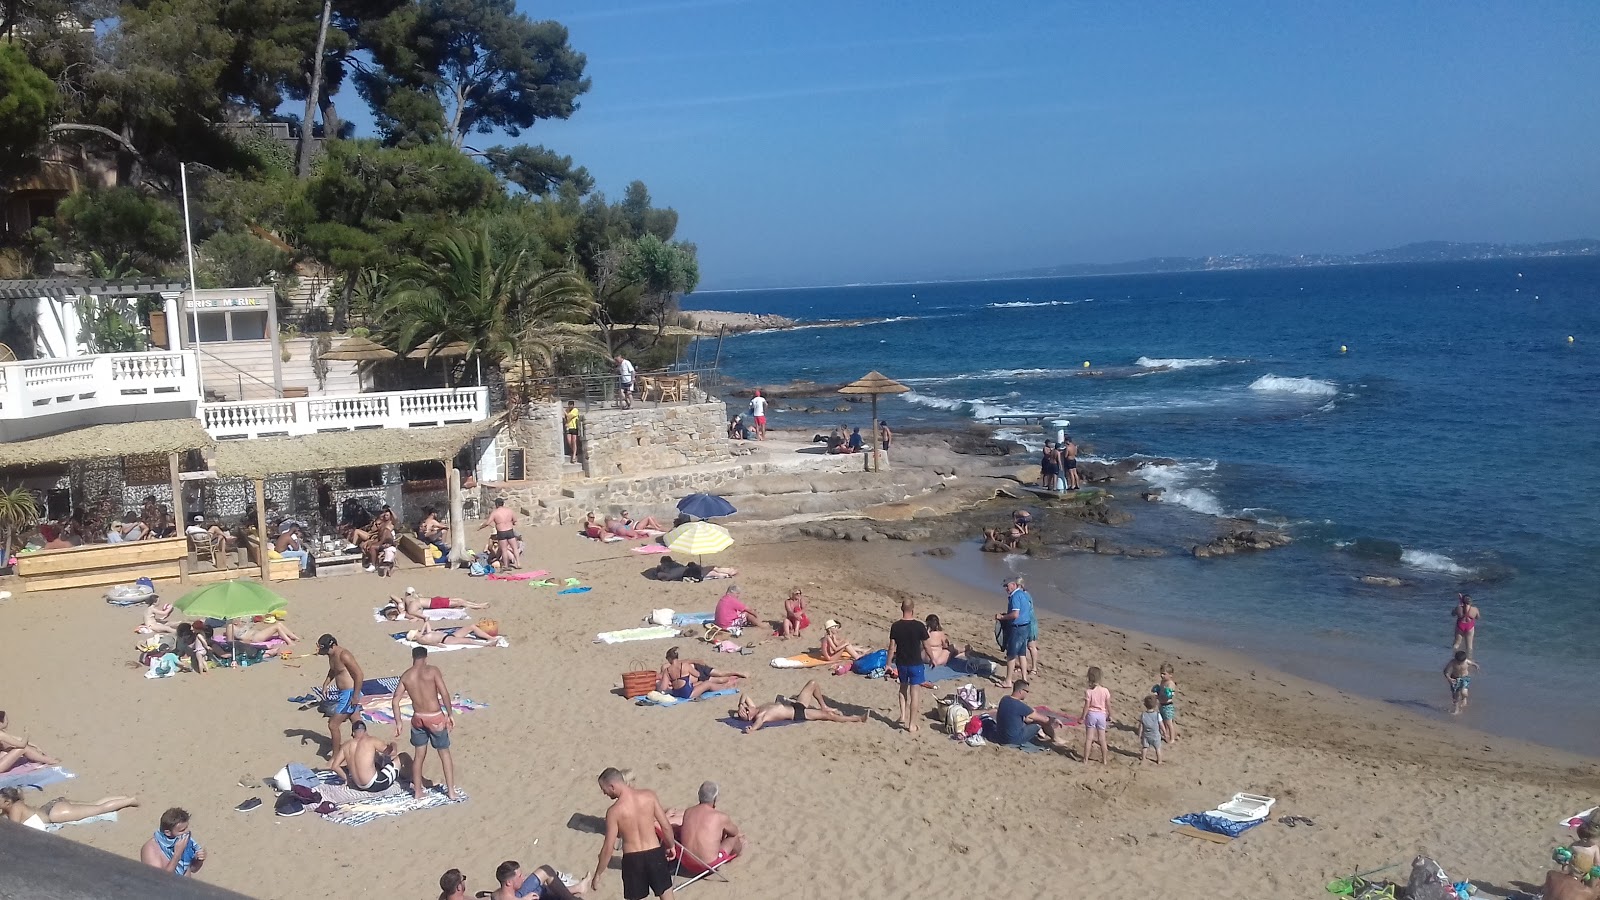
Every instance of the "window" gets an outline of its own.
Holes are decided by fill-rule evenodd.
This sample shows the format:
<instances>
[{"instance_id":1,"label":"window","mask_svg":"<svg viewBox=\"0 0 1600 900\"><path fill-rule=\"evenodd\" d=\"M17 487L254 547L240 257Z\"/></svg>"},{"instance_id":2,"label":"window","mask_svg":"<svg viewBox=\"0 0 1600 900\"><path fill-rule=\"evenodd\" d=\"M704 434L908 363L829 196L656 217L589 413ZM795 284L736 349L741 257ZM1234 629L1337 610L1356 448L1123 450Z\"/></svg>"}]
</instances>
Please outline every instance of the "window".
<instances>
[{"instance_id":1,"label":"window","mask_svg":"<svg viewBox=\"0 0 1600 900\"><path fill-rule=\"evenodd\" d=\"M384 483L383 479L382 468L378 466L366 466L346 469L345 478L348 487L354 489L366 489L382 487Z\"/></svg>"},{"instance_id":2,"label":"window","mask_svg":"<svg viewBox=\"0 0 1600 900\"><path fill-rule=\"evenodd\" d=\"M229 314L231 321L231 340L236 341L259 340L265 340L267 336L268 314L264 311L236 311Z\"/></svg>"},{"instance_id":3,"label":"window","mask_svg":"<svg viewBox=\"0 0 1600 900\"><path fill-rule=\"evenodd\" d=\"M404 482L435 481L445 479L444 467L442 462L426 461L403 464L401 468L401 477Z\"/></svg>"},{"instance_id":4,"label":"window","mask_svg":"<svg viewBox=\"0 0 1600 900\"><path fill-rule=\"evenodd\" d=\"M200 336L198 342L205 343L227 342L227 315L211 313L198 315ZM195 315L185 317L185 327L191 343L194 343Z\"/></svg>"}]
</instances>

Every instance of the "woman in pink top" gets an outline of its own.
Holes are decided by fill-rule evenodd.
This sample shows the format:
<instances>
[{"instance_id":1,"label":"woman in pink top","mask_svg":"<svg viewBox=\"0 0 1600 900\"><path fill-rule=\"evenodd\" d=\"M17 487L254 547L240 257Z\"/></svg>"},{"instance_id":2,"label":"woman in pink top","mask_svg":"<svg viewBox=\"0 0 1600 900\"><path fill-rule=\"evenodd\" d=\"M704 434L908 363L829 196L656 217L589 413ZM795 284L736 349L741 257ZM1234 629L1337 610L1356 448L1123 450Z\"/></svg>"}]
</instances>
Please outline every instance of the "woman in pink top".
<instances>
[{"instance_id":1,"label":"woman in pink top","mask_svg":"<svg viewBox=\"0 0 1600 900\"><path fill-rule=\"evenodd\" d=\"M1098 667L1090 667L1087 673L1088 687L1085 693L1085 699L1082 715L1084 726L1084 740L1083 761L1088 762L1091 747L1097 743L1101 751L1103 765L1108 764L1107 732L1109 721L1110 691L1100 683L1102 674Z\"/></svg>"},{"instance_id":2,"label":"woman in pink top","mask_svg":"<svg viewBox=\"0 0 1600 900\"><path fill-rule=\"evenodd\" d=\"M755 625L758 620L757 613L742 603L737 586L730 586L728 590L717 603L714 613L714 623L721 628L744 627Z\"/></svg>"}]
</instances>

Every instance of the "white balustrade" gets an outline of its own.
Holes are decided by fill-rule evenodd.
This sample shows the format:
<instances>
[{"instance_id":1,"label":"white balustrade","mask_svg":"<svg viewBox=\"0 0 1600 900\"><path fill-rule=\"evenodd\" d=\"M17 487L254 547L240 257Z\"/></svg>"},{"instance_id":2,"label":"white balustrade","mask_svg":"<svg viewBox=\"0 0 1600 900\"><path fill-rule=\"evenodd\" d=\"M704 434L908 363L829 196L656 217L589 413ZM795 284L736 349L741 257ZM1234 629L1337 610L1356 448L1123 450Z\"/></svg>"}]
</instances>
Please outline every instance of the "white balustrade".
<instances>
[{"instance_id":1,"label":"white balustrade","mask_svg":"<svg viewBox=\"0 0 1600 900\"><path fill-rule=\"evenodd\" d=\"M282 435L302 435L334 431L435 426L485 420L488 415L487 389L481 387L373 393L289 400L245 401L200 404L205 428L217 439L235 439Z\"/></svg>"},{"instance_id":2,"label":"white balustrade","mask_svg":"<svg viewBox=\"0 0 1600 900\"><path fill-rule=\"evenodd\" d=\"M96 423L95 411L99 408L132 406L157 402L164 404L190 404L180 414L191 415L200 395L192 351L102 354L66 359L25 360L0 363L0 433L12 440L52 430L51 422L35 422L27 426L4 427L5 422L71 414L70 420L61 420L61 426L70 427ZM118 412L112 421L127 421L127 412ZM176 411L164 405L158 414L171 414Z\"/></svg>"}]
</instances>

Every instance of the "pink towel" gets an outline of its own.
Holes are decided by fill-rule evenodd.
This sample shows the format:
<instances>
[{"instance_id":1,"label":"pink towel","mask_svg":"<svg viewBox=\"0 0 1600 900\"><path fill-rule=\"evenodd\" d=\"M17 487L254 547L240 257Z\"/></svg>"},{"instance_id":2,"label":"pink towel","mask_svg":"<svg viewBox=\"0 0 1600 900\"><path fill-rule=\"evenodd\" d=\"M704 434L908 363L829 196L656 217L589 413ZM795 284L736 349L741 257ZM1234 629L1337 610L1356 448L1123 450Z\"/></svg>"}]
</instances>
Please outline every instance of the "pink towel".
<instances>
[{"instance_id":1,"label":"pink towel","mask_svg":"<svg viewBox=\"0 0 1600 900\"><path fill-rule=\"evenodd\" d=\"M541 570L540 571L505 573L494 573L487 576L488 580L511 581L519 581L539 579L549 576L549 572Z\"/></svg>"},{"instance_id":2,"label":"pink towel","mask_svg":"<svg viewBox=\"0 0 1600 900\"><path fill-rule=\"evenodd\" d=\"M658 544L652 544L641 547L634 548L632 552L644 554L663 554L669 552L669 548Z\"/></svg>"}]
</instances>

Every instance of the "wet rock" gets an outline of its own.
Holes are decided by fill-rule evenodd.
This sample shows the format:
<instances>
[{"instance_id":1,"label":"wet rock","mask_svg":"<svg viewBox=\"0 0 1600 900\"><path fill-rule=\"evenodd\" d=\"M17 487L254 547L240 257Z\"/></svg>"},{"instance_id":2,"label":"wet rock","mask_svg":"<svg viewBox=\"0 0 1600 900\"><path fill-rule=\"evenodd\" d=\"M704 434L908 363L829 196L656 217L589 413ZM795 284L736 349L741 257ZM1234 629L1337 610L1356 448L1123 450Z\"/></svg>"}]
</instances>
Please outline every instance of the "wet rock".
<instances>
[{"instance_id":1,"label":"wet rock","mask_svg":"<svg viewBox=\"0 0 1600 900\"><path fill-rule=\"evenodd\" d=\"M1400 578L1391 576L1367 575L1359 576L1360 583L1372 586L1395 587L1403 587L1407 582Z\"/></svg>"},{"instance_id":2,"label":"wet rock","mask_svg":"<svg viewBox=\"0 0 1600 900\"><path fill-rule=\"evenodd\" d=\"M940 558L947 558L953 556L954 552L953 548L941 546L920 551L918 551L916 555Z\"/></svg>"},{"instance_id":3,"label":"wet rock","mask_svg":"<svg viewBox=\"0 0 1600 900\"><path fill-rule=\"evenodd\" d=\"M1291 544L1292 539L1282 532L1248 529L1227 532L1207 544L1194 546L1191 551L1196 558L1212 558L1231 555L1245 550L1262 551Z\"/></svg>"},{"instance_id":4,"label":"wet rock","mask_svg":"<svg viewBox=\"0 0 1600 900\"><path fill-rule=\"evenodd\" d=\"M1151 502L1160 502L1165 489L1156 489L1142 492L1140 496L1144 501Z\"/></svg>"}]
</instances>

